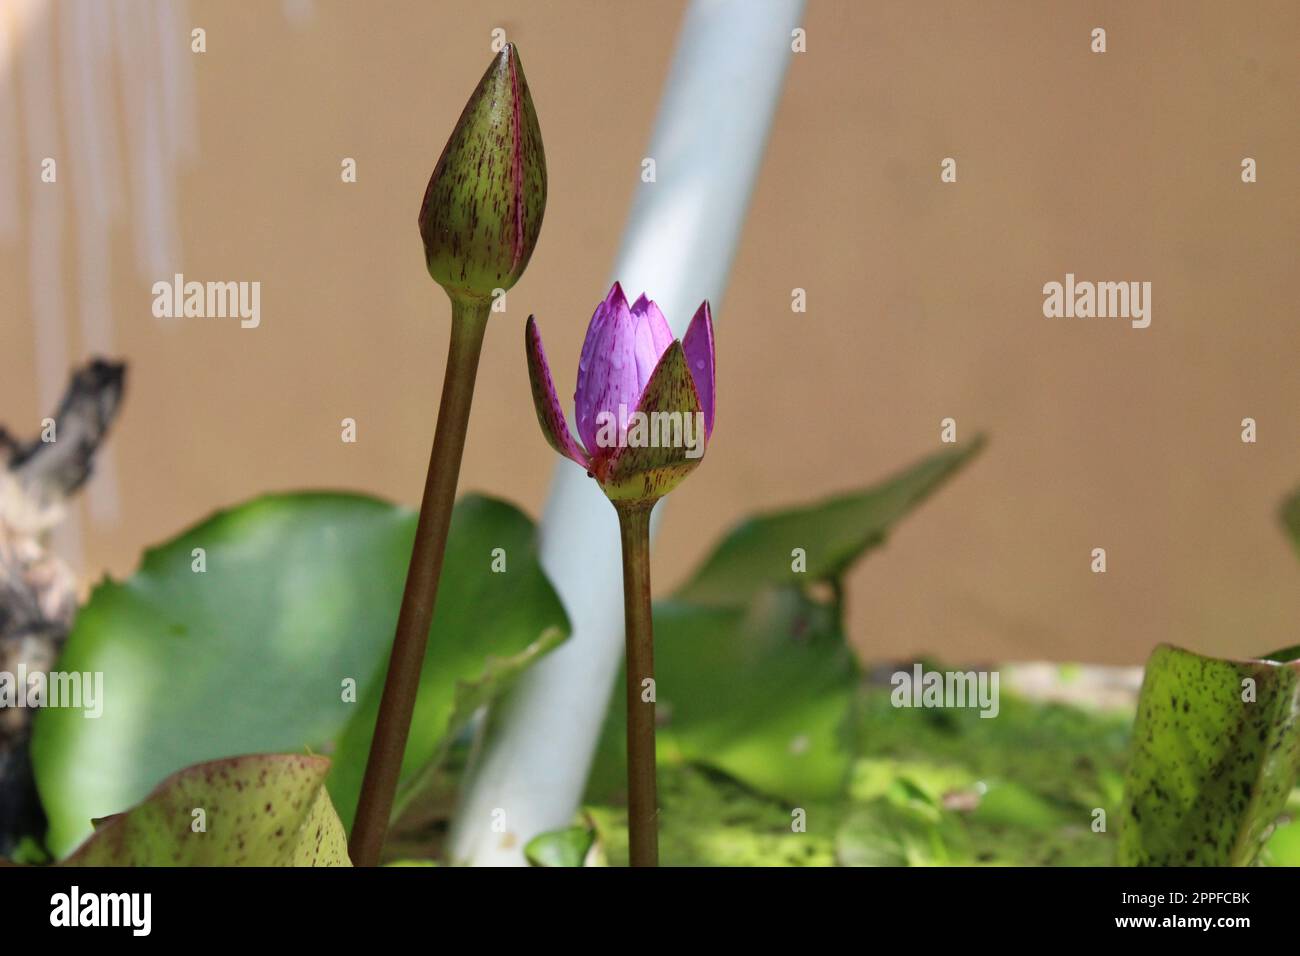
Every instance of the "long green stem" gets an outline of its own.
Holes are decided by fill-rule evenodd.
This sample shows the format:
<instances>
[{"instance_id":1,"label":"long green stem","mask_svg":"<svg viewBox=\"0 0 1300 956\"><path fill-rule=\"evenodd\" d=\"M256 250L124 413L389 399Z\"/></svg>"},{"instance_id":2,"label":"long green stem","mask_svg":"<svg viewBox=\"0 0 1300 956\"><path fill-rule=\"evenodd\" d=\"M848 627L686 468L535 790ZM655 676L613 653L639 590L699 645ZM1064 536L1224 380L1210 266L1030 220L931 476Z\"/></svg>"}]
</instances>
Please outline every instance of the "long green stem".
<instances>
[{"instance_id":1,"label":"long green stem","mask_svg":"<svg viewBox=\"0 0 1300 956\"><path fill-rule=\"evenodd\" d=\"M482 344L490 310L490 303L453 299L450 345L432 452L403 597L378 716L349 845L350 858L355 866L378 866L395 797L434 609L465 441Z\"/></svg>"},{"instance_id":2,"label":"long green stem","mask_svg":"<svg viewBox=\"0 0 1300 956\"><path fill-rule=\"evenodd\" d=\"M629 862L633 867L658 865L656 764L655 745L655 696L643 682L654 677L650 574L649 523L651 508L643 506L618 509L622 547L627 671L626 703L627 713L628 814Z\"/></svg>"}]
</instances>

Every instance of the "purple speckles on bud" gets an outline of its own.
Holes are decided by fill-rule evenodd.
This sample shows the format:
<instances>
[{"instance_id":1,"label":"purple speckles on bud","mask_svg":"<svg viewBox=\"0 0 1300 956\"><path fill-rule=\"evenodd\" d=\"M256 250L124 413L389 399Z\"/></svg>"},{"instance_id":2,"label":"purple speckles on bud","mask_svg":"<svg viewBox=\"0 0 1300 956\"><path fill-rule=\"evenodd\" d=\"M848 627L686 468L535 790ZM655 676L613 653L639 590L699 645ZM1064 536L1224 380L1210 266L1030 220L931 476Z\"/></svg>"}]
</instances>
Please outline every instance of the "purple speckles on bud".
<instances>
[{"instance_id":1,"label":"purple speckles on bud","mask_svg":"<svg viewBox=\"0 0 1300 956\"><path fill-rule=\"evenodd\" d=\"M525 269L535 247L545 208L547 184L544 152L537 117L516 48L508 43L488 68L463 111L431 175L420 211L419 222L429 274L455 298L484 300L513 286Z\"/></svg>"}]
</instances>

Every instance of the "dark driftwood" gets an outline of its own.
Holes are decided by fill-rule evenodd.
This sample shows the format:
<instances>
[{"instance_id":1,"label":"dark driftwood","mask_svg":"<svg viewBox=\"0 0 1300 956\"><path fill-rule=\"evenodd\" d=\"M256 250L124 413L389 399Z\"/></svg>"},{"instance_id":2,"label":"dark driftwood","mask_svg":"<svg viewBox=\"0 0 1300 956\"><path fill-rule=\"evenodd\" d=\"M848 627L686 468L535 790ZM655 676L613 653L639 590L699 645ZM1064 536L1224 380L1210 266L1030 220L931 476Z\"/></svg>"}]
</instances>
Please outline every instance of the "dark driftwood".
<instances>
[{"instance_id":1,"label":"dark driftwood","mask_svg":"<svg viewBox=\"0 0 1300 956\"><path fill-rule=\"evenodd\" d=\"M63 504L90 478L95 457L120 406L125 382L125 365L97 359L75 371L54 418L53 442L47 432L24 442L0 427L0 672L16 676L21 665L27 673L51 671L70 628L76 607L75 581L65 565L46 550L46 537L63 513ZM32 776L28 747L32 710L0 707L0 857L7 856L24 837L42 838L45 821Z\"/></svg>"}]
</instances>

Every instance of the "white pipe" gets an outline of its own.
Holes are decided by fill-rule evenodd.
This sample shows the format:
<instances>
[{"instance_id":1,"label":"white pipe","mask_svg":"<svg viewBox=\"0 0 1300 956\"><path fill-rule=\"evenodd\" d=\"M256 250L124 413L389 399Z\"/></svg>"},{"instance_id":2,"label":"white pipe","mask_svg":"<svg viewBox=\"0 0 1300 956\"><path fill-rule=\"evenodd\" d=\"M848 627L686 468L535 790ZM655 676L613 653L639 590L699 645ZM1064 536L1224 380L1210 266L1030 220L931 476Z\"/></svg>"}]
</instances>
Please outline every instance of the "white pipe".
<instances>
[{"instance_id":1,"label":"white pipe","mask_svg":"<svg viewBox=\"0 0 1300 956\"><path fill-rule=\"evenodd\" d=\"M702 299L711 300L714 316L727 325L720 303L792 51L792 31L799 25L804 0L692 0L682 25L647 157L655 160L655 181L639 186L614 274L631 297L643 291L657 301L679 337ZM478 865L522 865L522 846L537 833L568 825L579 805L623 651L623 613L618 529L614 509L580 468L565 461L559 465L540 526L541 562L565 603L574 630L570 639L523 675L516 688L493 716L483 752L468 774L450 842L451 859ZM726 392L726 361L720 387ZM604 290L592 290L593 303ZM719 345L725 359L725 333Z\"/></svg>"}]
</instances>

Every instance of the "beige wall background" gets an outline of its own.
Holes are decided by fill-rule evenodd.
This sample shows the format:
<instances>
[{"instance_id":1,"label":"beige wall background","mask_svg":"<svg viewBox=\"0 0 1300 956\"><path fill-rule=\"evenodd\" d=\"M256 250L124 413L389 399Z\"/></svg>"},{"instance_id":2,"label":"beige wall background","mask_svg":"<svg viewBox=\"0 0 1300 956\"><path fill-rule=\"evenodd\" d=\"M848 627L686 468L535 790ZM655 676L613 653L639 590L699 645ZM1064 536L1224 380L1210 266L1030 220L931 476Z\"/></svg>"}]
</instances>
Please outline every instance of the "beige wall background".
<instances>
[{"instance_id":1,"label":"beige wall background","mask_svg":"<svg viewBox=\"0 0 1300 956\"><path fill-rule=\"evenodd\" d=\"M718 304L719 424L705 465L673 496L655 559L658 585L669 589L741 515L865 485L938 448L940 419L992 436L988 451L852 574L851 638L867 658L927 651L953 659L1040 658L1138 662L1162 639L1218 653L1256 653L1298 640L1300 566L1274 519L1279 498L1300 482L1295 269L1300 220L1295 171L1300 6L1292 2L810 2L806 52L795 57L726 298ZM462 482L539 512L556 459L535 426L520 342L527 313L541 316L558 382L570 392L585 324L606 287L684 4L615 2L181 2L0 1L0 421L33 435L69 365L102 348L131 362L128 398L103 475L61 544L89 577L129 574L142 550L224 506L269 490L329 486L417 503L436 413L448 320L447 300L424 272L415 218L427 177L501 26L519 44L546 141L551 191L539 251L489 332ZM150 284L176 271L194 279L262 281L262 325L253 331L228 321L152 319ZM1069 271L1081 279L1152 281L1153 325L1044 319L1041 287ZM40 183L40 157L58 157L58 183ZM1089 573L1091 548L1107 548L1109 573ZM940 184L939 162L957 158L958 183ZM1108 53L1089 52L1092 27L1108 30ZM1239 441L1244 416L1258 419L1258 444ZM340 442L341 418L358 420L359 442ZM1259 182L1240 182L1242 157L1258 160ZM358 183L340 182L341 158L357 159ZM206 29L207 53L189 52L191 27ZM791 313L791 288L807 289L808 313Z\"/></svg>"}]
</instances>

